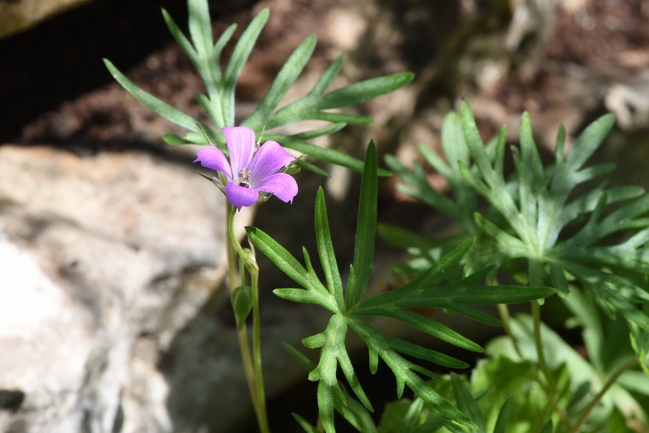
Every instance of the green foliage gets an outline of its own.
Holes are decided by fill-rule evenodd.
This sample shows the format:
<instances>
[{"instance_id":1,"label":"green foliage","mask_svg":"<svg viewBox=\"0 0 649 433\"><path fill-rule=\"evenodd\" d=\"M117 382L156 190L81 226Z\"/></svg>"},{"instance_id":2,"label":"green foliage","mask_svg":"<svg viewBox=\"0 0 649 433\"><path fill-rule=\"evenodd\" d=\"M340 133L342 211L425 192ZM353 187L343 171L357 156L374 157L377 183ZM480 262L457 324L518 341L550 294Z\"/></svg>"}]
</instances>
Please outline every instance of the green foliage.
<instances>
[{"instance_id":1,"label":"green foliage","mask_svg":"<svg viewBox=\"0 0 649 433\"><path fill-rule=\"evenodd\" d=\"M196 98L216 127L215 129L176 109L138 87L123 74L108 60L104 59L105 64L115 79L136 98L158 114L190 131L183 137L171 134L162 137L169 144L208 144L202 130L210 141L217 144L222 151L227 152L220 128L235 125L235 96L236 84L254 46L269 17L268 9L262 10L251 22L235 45L227 65L222 70L221 55L236 29L236 25L231 25L214 43L207 0L188 0L189 16L189 39L182 31L168 13L163 9L163 17L174 38L193 64L205 85L207 95L200 94ZM356 104L393 91L409 83L414 78L412 73L399 73L355 83L328 93L327 89L340 72L343 62L342 55L332 62L309 93L296 101L278 109L278 105L299 76L315 49L316 37L311 35L295 49L282 68L255 111L240 123L253 129L258 136L264 130L306 120L320 120L333 125L293 135L277 134L266 134L265 138L274 140L287 147L322 161L347 167L358 171L362 171L362 161L335 150L316 146L306 141L313 138L335 132L348 124L363 124L372 122L370 118L364 116L328 111ZM298 159L298 165L322 174L323 170ZM390 174L384 170L380 170L381 175Z\"/></svg>"},{"instance_id":2,"label":"green foliage","mask_svg":"<svg viewBox=\"0 0 649 433\"><path fill-rule=\"evenodd\" d=\"M554 399L548 396L538 381L537 368L530 360L521 360L511 346L503 353L501 345L511 344L508 338L499 339L487 347L490 357L479 361L472 374L470 379L454 374L444 376L440 381L430 382L437 392L454 404L478 426L480 430L458 426L418 399L411 402L405 399L387 405L378 427L379 433L429 433L482 432L507 433L550 432L563 433L568 431L597 390L592 388L601 385L601 378L590 376L587 371L575 369L573 363L586 361L557 336L543 335L550 344L547 351L559 350L560 354L556 357L554 366L560 389ZM622 388L616 385L612 394L599 404L579 431L588 432L610 431L614 432L629 431L629 427L625 425L624 414L631 417L637 425L646 421L642 407ZM524 344L530 355L534 353L534 342L530 335ZM547 410L558 400L567 411ZM521 316L523 322L532 322L529 317ZM515 321L517 327L522 322ZM639 382L638 387L645 385ZM544 334L549 330L544 328Z\"/></svg>"},{"instance_id":3,"label":"green foliage","mask_svg":"<svg viewBox=\"0 0 649 433\"><path fill-rule=\"evenodd\" d=\"M356 375L345 346L345 336L350 328L360 336L368 347L371 372L376 372L380 357L392 371L397 381L397 395L402 396L406 385L422 400L456 423L474 428L477 424L472 418L452 405L418 375L436 379L440 377L408 358L421 359L451 368L466 368L465 363L442 353L416 345L378 331L365 319L372 316L390 317L464 349L481 352L481 347L440 323L409 311L410 308L446 308L487 324L500 325L496 319L466 304L481 303L524 302L552 295L554 290L543 287L491 286L477 285L490 270L484 269L451 284L436 286L437 280L466 254L474 243L471 238L444 256L412 282L392 291L363 300L363 295L370 279L376 225L377 179L376 154L373 143L369 144L364 165L354 257L345 291L331 240L323 190L319 190L316 201L315 220L318 253L325 277L324 285L314 271L309 254L304 250L304 265L263 231L253 227L247 228L249 238L273 263L301 287L276 289L274 293L287 300L318 304L333 314L325 331L302 340L305 347L322 350L318 365L310 370L309 379L318 382L318 402L323 426L327 432L334 432L333 415L338 397L346 407L348 399L341 390L337 377L339 366L354 394L368 411L374 411Z\"/></svg>"},{"instance_id":4,"label":"green foliage","mask_svg":"<svg viewBox=\"0 0 649 433\"><path fill-rule=\"evenodd\" d=\"M492 398L490 391L482 390L474 392L481 387L469 382L465 377L452 373L441 378L439 382L432 383L433 387L442 395L450 401L454 402L462 412L474 422L474 427L459 426L448 419L443 417L420 399L410 402L404 399L387 405L379 426L379 433L422 433L441 432L462 433L466 432L477 433L487 432L504 433L506 428L508 432L518 431L510 418L515 407L515 395L511 395L503 400ZM502 366L497 366L495 370L497 374L503 372ZM480 364L474 374L481 369ZM515 374L515 370L507 373ZM516 391L526 391L524 388Z\"/></svg>"},{"instance_id":5,"label":"green foliage","mask_svg":"<svg viewBox=\"0 0 649 433\"><path fill-rule=\"evenodd\" d=\"M250 314L252 307L252 290L250 286L245 285L235 288L231 293L232 303L236 316L237 314L238 322L240 327L244 325L249 314Z\"/></svg>"},{"instance_id":6,"label":"green foliage","mask_svg":"<svg viewBox=\"0 0 649 433\"><path fill-rule=\"evenodd\" d=\"M569 151L564 155L565 130L559 127L553 163L544 166L533 138L528 114L522 116L520 147L511 147L515 170L509 177L504 171L505 127L485 145L482 141L467 103L462 103L461 114L451 113L445 119L442 132L442 146L447 162L426 147L420 147L423 158L448 181L451 192L449 198L434 190L427 182L424 169L416 162L411 171L393 157L386 158L387 165L402 178L401 191L445 213L458 224L453 237L427 239L394 226L379 227L379 233L394 246L406 248L413 258L392 268L395 273L414 278L450 250L448 239L463 239L478 235L476 245L462 260L465 274L494 265L489 281L506 278L534 286L553 285L574 317L568 324L582 327L586 359L545 325L525 315L513 320L505 316L511 336L498 338L487 346L488 359L479 363L471 378L472 393L489 390L489 398L480 403L488 431L496 422L497 412L510 396L514 396L507 432L626 431L628 425L647 426L646 404L649 385L649 318L648 285L649 197L642 188L631 186L608 188L606 182L580 186L614 169L612 164L584 167L587 161L601 144L615 121L611 115L602 116L585 129ZM446 426L439 431L460 431ZM478 200L479 196L487 202L486 208ZM634 368L638 363L645 374ZM540 374L535 364L542 365Z\"/></svg>"},{"instance_id":7,"label":"green foliage","mask_svg":"<svg viewBox=\"0 0 649 433\"><path fill-rule=\"evenodd\" d=\"M612 163L584 168L584 164L600 145L613 124L614 118L610 115L603 116L586 128L566 156L563 151L565 136L563 128L559 129L553 164L544 167L533 139L528 115L524 114L521 121L521 148L512 147L516 172L507 180L504 171L505 127L486 147L482 141L467 102L462 105L461 116L451 112L444 123L443 140L447 159L456 163L445 164L430 151L423 151L426 158L447 179L457 200L454 204L450 199L436 192L425 182L422 169L418 166L411 172L394 160L389 159L387 164L407 182L400 189L415 198L425 198L425 202L443 211L458 222L467 235L480 234L479 241L468 258L466 266L468 272L490 265L502 267L519 282L538 286L550 283L566 298L569 284L579 284L592 292L598 305L613 319L618 312L645 331L649 331L649 317L636 307L637 303L649 300L649 293L638 283L649 270L648 251L645 245L649 239L649 197L641 187L628 186L608 189L605 182L594 186L587 192L575 197L574 188L612 170ZM474 224L469 222L466 213L478 210L475 198L467 189L470 188L489 202L490 208L483 214L474 212ZM526 262L527 273L516 269L517 259ZM611 205L626 200L627 203L613 210ZM620 271L635 275L628 278L620 277Z\"/></svg>"},{"instance_id":8,"label":"green foliage","mask_svg":"<svg viewBox=\"0 0 649 433\"><path fill-rule=\"evenodd\" d=\"M633 356L627 335L628 330L622 321L612 321L606 317L597 317L599 313L595 306L594 302L586 300L588 312L586 317L596 321L584 330L591 335L585 336L586 350L589 358L585 358L547 326L541 324L541 331L544 354L557 384L556 397L560 407L565 408L563 412L565 419L561 419L556 413L552 416L554 423L560 431L568 431L565 424L573 424L581 415L586 406L620 367ZM610 387L587 418L583 431L599 431L600 429L611 428L608 424L616 412L635 418L640 425L647 425L648 418L642 403L637 397L638 393L645 395L649 393L649 378L634 370L625 370L619 380ZM531 316L521 315L509 322L524 360L520 356L513 346L510 338L499 337L487 345L487 354L494 357L506 357L513 362L537 362L537 353L533 335L533 322ZM504 381L495 382L493 376L485 375L484 382L491 382L492 388L498 392L506 386L508 381L514 382L513 378L503 377ZM529 401L548 405L547 398L539 390L538 395ZM592 335L593 329L598 329L603 332L598 335Z\"/></svg>"}]
</instances>

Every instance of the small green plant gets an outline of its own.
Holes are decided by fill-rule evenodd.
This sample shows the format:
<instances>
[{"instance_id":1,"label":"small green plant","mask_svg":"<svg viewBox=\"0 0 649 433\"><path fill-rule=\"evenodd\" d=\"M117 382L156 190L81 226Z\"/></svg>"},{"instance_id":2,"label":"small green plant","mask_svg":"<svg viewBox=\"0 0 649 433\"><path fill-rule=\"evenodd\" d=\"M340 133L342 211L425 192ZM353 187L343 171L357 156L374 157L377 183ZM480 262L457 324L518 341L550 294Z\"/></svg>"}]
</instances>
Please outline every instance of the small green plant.
<instances>
[{"instance_id":1,"label":"small green plant","mask_svg":"<svg viewBox=\"0 0 649 433\"><path fill-rule=\"evenodd\" d=\"M603 116L586 129L568 153L564 151L565 131L560 127L553 162L544 166L534 142L528 115L522 115L520 147L512 147L515 173L504 173L505 129L484 145L467 102L462 104L460 114L450 113L443 124L442 141L446 160L425 147L420 149L427 162L449 181L452 198L437 192L428 184L423 168L416 163L411 171L392 156L386 164L404 180L399 189L447 215L458 224L455 236L429 239L401 228L377 224L378 176L391 173L378 167L375 145L370 142L364 161L307 142L311 139L333 133L347 125L369 123L368 117L334 111L385 94L409 83L414 75L403 73L371 79L326 92L343 65L342 55L330 65L307 95L283 107L278 106L312 55L317 38L310 36L292 53L254 112L235 126L235 93L237 80L270 13L261 11L242 34L223 69L221 54L235 32L233 24L214 42L207 0L189 0L189 38L164 10L167 26L204 81L207 94L196 96L212 124L196 120L136 86L107 59L106 67L124 88L155 112L190 131L183 136L164 135L167 144L202 144L195 162L215 171L211 176L200 173L225 195L229 292L235 316L244 369L260 431L270 432L262 372L258 250L297 283L297 287L275 289L275 294L289 301L316 304L332 314L324 331L302 340L307 348L320 350L316 364L292 346L287 348L318 385L317 398L320 417L314 424L294 413L295 420L308 432L335 432L335 411L362 433L490 432L499 433L526 432L647 431L649 399L649 216L649 196L639 187L608 188L604 181L585 190L576 188L614 169L611 164L584 167L614 123L612 115ZM318 190L314 216L317 253L325 278L317 276L308 253L304 248L302 263L269 235L254 227L247 227L248 246L235 235L234 222L238 210L275 196L288 204L298 195L298 184L291 174L301 167L323 175L329 174L306 157L363 172L353 261L344 284L330 233L324 191ZM398 400L386 407L377 426L373 405L356 374L345 341L349 331L356 333L367 346L370 371L376 373L380 359L393 372ZM372 324L372 317L388 317L459 348L483 355L469 378L453 373L442 377L429 364L462 370L470 366L451 356L379 331ZM393 267L394 272L407 276L409 282L387 293L369 297L376 229L390 243L407 249L414 257ZM506 335L482 346L433 319L413 313L412 308L438 308L493 326L503 325ZM586 358L541 321L541 303L556 292L571 315L570 325L582 327ZM272 129L305 120L322 120L330 125L290 136ZM511 317L506 304L531 302L531 314ZM497 304L500 320L478 309L475 304ZM252 333L247 330L248 316L252 316ZM303 154L297 159L283 148ZM413 398L403 398L407 386Z\"/></svg>"},{"instance_id":2,"label":"small green plant","mask_svg":"<svg viewBox=\"0 0 649 433\"><path fill-rule=\"evenodd\" d=\"M441 211L457 222L461 232L457 239L478 235L478 241L464 261L464 272L469 273L487 265L494 266L488 280L512 279L523 285L554 287L574 317L570 322L584 327L583 334L589 361L585 359L540 321L540 303L532 302L532 316L509 317L506 306L500 305L499 310L509 338L495 340L488 348L488 354L493 357L505 355L518 362L531 362L541 369L536 381L544 392L545 410L529 417L529 431L579 431L586 422L604 428L605 423L595 421L611 414L614 407L622 414L636 416L641 425L647 426L647 414L634 393L649 395L649 378L634 368L639 364L646 372L649 328L647 283L649 227L649 196L641 187L629 186L608 188L605 181L577 194L574 188L613 170L614 164L583 166L601 144L615 122L611 115L605 115L588 126L568 153L564 154L565 131L559 127L553 163L543 166L533 138L528 114L521 117L521 147L512 147L515 170L509 177L504 171L505 128L486 145L482 142L468 104L463 102L460 115L451 112L445 119L442 132L443 148L448 163L424 146L419 148L426 161L448 180L454 199L434 191L426 181L423 168L416 163L411 171L393 157L387 157L387 163L404 181L399 190ZM383 226L380 233L391 243L408 248L414 257L407 262L395 267L395 271L412 276L417 274L448 248L446 240L425 239L397 227ZM554 415L554 427L543 427L542 418ZM479 196L487 202L487 209L480 205Z\"/></svg>"},{"instance_id":3,"label":"small green plant","mask_svg":"<svg viewBox=\"0 0 649 433\"><path fill-rule=\"evenodd\" d=\"M333 313L326 330L302 341L305 346L312 349L321 348L320 362L309 374L309 380L318 381L318 401L323 425L328 432L334 432L333 416L335 394L344 402L347 400L341 392L336 373L339 366L353 391L365 408L374 411L356 376L345 345L346 332L350 328L360 336L368 347L371 372L376 372L380 358L392 370L396 379L398 397L402 395L406 385L421 399L447 417L463 425L476 427L473 421L437 393L419 374L438 380L438 375L402 356L406 355L451 368L467 368L467 364L449 356L382 333L370 325L365 319L374 316L391 317L456 346L477 352L483 352L480 346L434 320L406 310L410 308L445 308L484 323L499 326L499 322L491 316L468 305L478 303L487 304L524 302L549 296L555 291L546 287L486 286L478 284L491 269L483 269L449 285L439 286L435 284L439 276L458 262L471 248L473 240L468 240L443 257L409 284L389 292L363 300L363 294L370 279L376 226L377 174L375 150L371 143L365 159L354 254L354 259L345 289L341 280L329 231L323 191L319 191L316 201L315 224L319 258L325 274L324 285L314 272L309 254L304 250L304 266L260 229L248 228L248 234L255 246L302 288L275 289L275 294L291 301L317 304Z\"/></svg>"},{"instance_id":4,"label":"small green plant","mask_svg":"<svg viewBox=\"0 0 649 433\"><path fill-rule=\"evenodd\" d=\"M236 43L226 67L222 68L221 54L236 30L236 24L229 26L217 40L213 40L209 9L207 0L188 0L189 16L188 25L190 38L186 36L167 12L163 8L163 17L174 38L193 64L205 85L207 95L200 94L195 97L214 124L214 128L186 114L139 88L105 58L104 63L115 79L138 100L163 117L191 132L182 137L170 133L162 138L170 145L189 144L207 145L214 142L226 155L225 140L220 128L235 126L235 92L238 79L269 16L269 9L264 9L254 18ZM327 93L328 88L341 71L344 59L342 55L332 62L309 93L296 101L277 109L280 102L299 76L314 51L317 39L313 34L299 45L287 60L254 112L238 124L251 128L260 137L264 129L269 131L280 126L307 120L318 120L331 123L329 126L292 135L266 133L263 138L278 141L281 145L322 161L347 167L358 171L362 171L362 161L335 150L317 146L307 142L314 138L334 133L349 124L365 124L373 122L370 117L344 113L329 110L351 106L390 92L407 84L413 79L413 74L406 72L367 80L349 85ZM297 165L326 176L326 171L302 159L298 159Z\"/></svg>"}]
</instances>

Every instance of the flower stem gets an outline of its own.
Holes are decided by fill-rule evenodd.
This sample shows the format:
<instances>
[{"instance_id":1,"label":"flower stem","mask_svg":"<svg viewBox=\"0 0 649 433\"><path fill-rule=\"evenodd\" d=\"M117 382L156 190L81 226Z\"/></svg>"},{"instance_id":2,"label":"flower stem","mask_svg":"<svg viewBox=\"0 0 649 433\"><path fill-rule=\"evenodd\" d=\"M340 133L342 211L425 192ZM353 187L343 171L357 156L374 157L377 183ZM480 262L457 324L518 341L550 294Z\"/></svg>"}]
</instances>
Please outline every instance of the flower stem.
<instances>
[{"instance_id":1,"label":"flower stem","mask_svg":"<svg viewBox=\"0 0 649 433\"><path fill-rule=\"evenodd\" d=\"M516 338L513 334L510 323L510 317L508 308L506 304L497 304L497 307L501 321L502 321L505 332L511 340L514 348L521 360L524 359Z\"/></svg>"},{"instance_id":2,"label":"flower stem","mask_svg":"<svg viewBox=\"0 0 649 433\"><path fill-rule=\"evenodd\" d=\"M543 409L544 415L549 407L557 413L564 424L569 427L569 420L565 412L561 408L557 406L557 398L556 391L553 392L541 379L538 369L535 374L536 379L548 398L548 405ZM503 324L503 327L506 333L512 341L514 348L521 360L525 359L522 352L519 347L518 342L511 329L510 316L507 304L497 304L499 315ZM540 425L538 428L532 428L531 431L536 431L540 429ZM545 419L545 414L543 417L539 417L539 421Z\"/></svg>"},{"instance_id":3,"label":"flower stem","mask_svg":"<svg viewBox=\"0 0 649 433\"><path fill-rule=\"evenodd\" d=\"M546 361L543 346L541 335L540 305L537 300L536 301L532 301L533 328L535 344L537 350L537 354L539 366L548 384L551 395L555 393L556 387L554 379Z\"/></svg>"},{"instance_id":4,"label":"flower stem","mask_svg":"<svg viewBox=\"0 0 649 433\"><path fill-rule=\"evenodd\" d=\"M260 427L262 432L266 433L270 432L267 415L266 406L265 391L263 377L261 349L260 315L258 285L258 271L251 273L252 302L253 324L253 351L254 371L256 383L256 393L258 401L260 420Z\"/></svg>"},{"instance_id":5,"label":"flower stem","mask_svg":"<svg viewBox=\"0 0 649 433\"><path fill-rule=\"evenodd\" d=\"M245 323L240 323L238 315L235 314L235 318L240 350L245 373L248 384L255 413L259 416L259 411L256 394L255 378L253 364L248 339L247 327ZM231 295L236 287L240 286L240 275L238 271L238 262L235 249L234 240L226 241L227 247L229 289ZM235 211L233 206L226 202L226 213L227 229L230 234L234 233L230 228L233 222Z\"/></svg>"},{"instance_id":6,"label":"flower stem","mask_svg":"<svg viewBox=\"0 0 649 433\"><path fill-rule=\"evenodd\" d=\"M228 254L229 270L231 281L240 281L241 285L245 282L244 268L250 273L251 279L252 305L253 320L252 357L245 323L239 323L239 316L235 314L237 325L240 348L249 388L260 431L264 433L270 433L267 415L261 358L261 342L258 285L258 267L252 250L244 251L236 235L234 228L234 220L236 209L228 204L228 231L230 239L228 243ZM237 253L240 260L236 260Z\"/></svg>"},{"instance_id":7,"label":"flower stem","mask_svg":"<svg viewBox=\"0 0 649 433\"><path fill-rule=\"evenodd\" d=\"M576 433L580 431L580 428L591 412L599 402L607 391L626 370L638 364L638 359L634 357L619 367L609 379L604 386L582 413L575 425L571 428L570 433Z\"/></svg>"}]
</instances>

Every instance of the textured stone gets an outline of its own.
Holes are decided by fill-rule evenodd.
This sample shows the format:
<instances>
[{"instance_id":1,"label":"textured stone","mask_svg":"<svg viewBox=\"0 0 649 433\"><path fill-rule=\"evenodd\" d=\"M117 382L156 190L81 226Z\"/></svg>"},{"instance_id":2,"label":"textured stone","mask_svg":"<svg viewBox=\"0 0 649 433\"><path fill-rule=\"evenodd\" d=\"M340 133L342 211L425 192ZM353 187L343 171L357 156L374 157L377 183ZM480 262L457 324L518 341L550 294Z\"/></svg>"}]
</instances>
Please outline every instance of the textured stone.
<instances>
[{"instance_id":1,"label":"textured stone","mask_svg":"<svg viewBox=\"0 0 649 433\"><path fill-rule=\"evenodd\" d=\"M214 186L192 173L190 167L139 153L104 154L84 159L47 148L0 147L0 354L0 390L24 394L24 401L11 412L0 411L0 431L61 432L111 432L116 423L123 423L123 431L171 431L172 423L164 406L169 389L156 366L161 352L168 348L174 335L196 315L224 274L223 198Z\"/></svg>"}]
</instances>

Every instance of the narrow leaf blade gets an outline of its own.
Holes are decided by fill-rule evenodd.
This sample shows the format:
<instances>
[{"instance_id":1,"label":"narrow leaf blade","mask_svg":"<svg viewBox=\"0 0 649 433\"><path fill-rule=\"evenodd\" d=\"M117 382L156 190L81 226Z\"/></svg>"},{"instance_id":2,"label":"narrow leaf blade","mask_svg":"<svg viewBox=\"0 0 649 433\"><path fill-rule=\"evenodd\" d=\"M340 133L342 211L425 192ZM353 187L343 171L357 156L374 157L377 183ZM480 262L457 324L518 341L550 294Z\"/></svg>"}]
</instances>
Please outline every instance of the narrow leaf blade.
<instances>
[{"instance_id":1,"label":"narrow leaf blade","mask_svg":"<svg viewBox=\"0 0 649 433\"><path fill-rule=\"evenodd\" d=\"M377 199L378 189L377 158L374 144L372 141L367 149L361 185L361 193L358 214L353 266L355 271L348 281L346 305L348 309L357 304L360 300L370 279L376 231L377 217Z\"/></svg>"}]
</instances>

